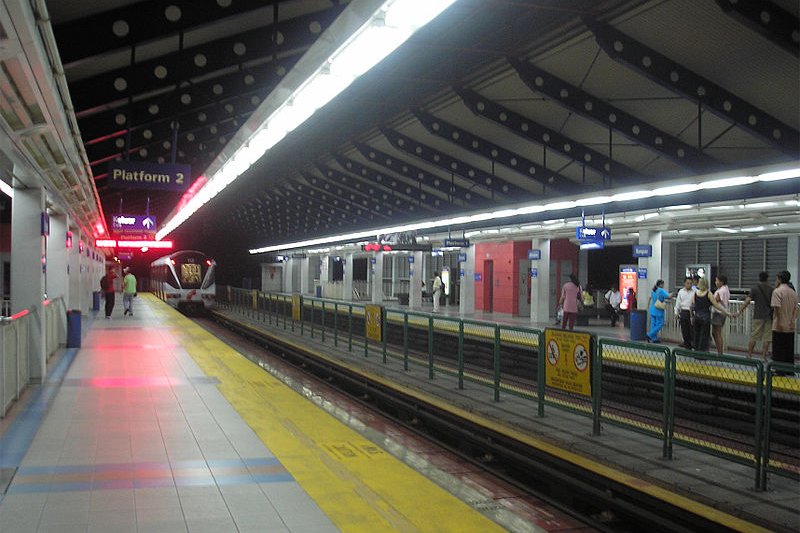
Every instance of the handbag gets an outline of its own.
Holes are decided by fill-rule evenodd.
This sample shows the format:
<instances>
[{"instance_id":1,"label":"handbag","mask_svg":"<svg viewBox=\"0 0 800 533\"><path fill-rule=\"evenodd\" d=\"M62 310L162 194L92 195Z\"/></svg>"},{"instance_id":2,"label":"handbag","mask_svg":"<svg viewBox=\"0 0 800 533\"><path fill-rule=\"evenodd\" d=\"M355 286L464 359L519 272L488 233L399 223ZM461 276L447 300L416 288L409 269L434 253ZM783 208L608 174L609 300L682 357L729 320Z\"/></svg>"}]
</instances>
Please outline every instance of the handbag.
<instances>
[{"instance_id":1,"label":"handbag","mask_svg":"<svg viewBox=\"0 0 800 533\"><path fill-rule=\"evenodd\" d=\"M666 304L665 302L660 300L656 300L654 304L655 308L660 310L664 310L666 308Z\"/></svg>"}]
</instances>

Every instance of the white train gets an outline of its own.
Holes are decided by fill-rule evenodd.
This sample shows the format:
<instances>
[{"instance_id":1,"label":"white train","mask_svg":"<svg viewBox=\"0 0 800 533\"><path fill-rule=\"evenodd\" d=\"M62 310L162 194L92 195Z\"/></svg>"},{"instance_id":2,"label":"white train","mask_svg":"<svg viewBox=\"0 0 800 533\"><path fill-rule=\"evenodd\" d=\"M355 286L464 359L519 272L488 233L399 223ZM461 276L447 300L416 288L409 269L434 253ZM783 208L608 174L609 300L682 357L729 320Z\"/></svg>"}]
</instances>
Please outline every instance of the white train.
<instances>
[{"instance_id":1,"label":"white train","mask_svg":"<svg viewBox=\"0 0 800 533\"><path fill-rule=\"evenodd\" d=\"M215 307L216 291L215 278L216 262L201 252L192 250L175 252L151 262L151 291L157 296L172 306L183 312L200 311Z\"/></svg>"}]
</instances>

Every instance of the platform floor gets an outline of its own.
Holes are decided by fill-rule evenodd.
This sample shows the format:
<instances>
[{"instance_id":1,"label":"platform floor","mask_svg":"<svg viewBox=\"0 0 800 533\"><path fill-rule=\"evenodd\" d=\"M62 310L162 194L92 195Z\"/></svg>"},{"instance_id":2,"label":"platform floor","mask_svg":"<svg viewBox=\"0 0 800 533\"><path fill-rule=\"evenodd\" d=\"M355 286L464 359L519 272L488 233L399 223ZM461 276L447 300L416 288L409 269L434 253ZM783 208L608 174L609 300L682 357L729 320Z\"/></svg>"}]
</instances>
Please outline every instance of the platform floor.
<instances>
[{"instance_id":1,"label":"platform floor","mask_svg":"<svg viewBox=\"0 0 800 533\"><path fill-rule=\"evenodd\" d=\"M136 300L134 317L124 317L118 305L112 320L84 318L83 348L65 350L49 364L49 378L42 386L31 387L0 426L0 532L164 532L187 531L195 532L458 531L584 531L583 525L570 519L559 519L552 510L537 510L505 493L506 503L498 504L485 494L504 490L483 488L479 479L445 488L451 475L403 447L403 435L365 437L369 428L346 409L335 405L302 383L293 388L289 378L279 379L242 356L234 348L147 294ZM435 483L408 465L416 461L421 472L440 477ZM374 444L382 438L393 453ZM464 467L450 464L451 473Z\"/></svg>"}]
</instances>

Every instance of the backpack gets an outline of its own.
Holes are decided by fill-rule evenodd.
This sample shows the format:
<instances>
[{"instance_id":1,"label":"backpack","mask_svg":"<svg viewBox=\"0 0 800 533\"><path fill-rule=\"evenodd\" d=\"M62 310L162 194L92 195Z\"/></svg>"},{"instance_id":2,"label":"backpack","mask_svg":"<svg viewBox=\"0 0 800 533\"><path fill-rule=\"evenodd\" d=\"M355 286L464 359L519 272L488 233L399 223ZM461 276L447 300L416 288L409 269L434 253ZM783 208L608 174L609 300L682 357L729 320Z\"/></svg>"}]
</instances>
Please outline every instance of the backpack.
<instances>
[{"instance_id":1,"label":"backpack","mask_svg":"<svg viewBox=\"0 0 800 533\"><path fill-rule=\"evenodd\" d=\"M107 291L108 287L108 280L107 276L103 276L100 281L100 287L102 291Z\"/></svg>"}]
</instances>

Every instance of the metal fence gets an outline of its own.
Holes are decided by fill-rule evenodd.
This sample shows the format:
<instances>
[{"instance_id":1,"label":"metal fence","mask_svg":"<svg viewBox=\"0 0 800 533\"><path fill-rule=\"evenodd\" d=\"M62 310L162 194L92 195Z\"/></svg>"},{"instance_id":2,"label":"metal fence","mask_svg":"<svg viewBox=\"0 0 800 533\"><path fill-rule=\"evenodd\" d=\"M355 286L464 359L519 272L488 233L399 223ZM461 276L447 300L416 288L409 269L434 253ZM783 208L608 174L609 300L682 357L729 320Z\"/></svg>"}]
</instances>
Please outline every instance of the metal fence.
<instances>
[{"instance_id":1,"label":"metal fence","mask_svg":"<svg viewBox=\"0 0 800 533\"><path fill-rule=\"evenodd\" d=\"M670 349L665 346L601 338L595 342L591 355L591 395L587 396L546 386L547 358L538 356L545 337L542 330L412 311L383 308L382 342L369 341L365 333L365 304L227 288L217 298L221 307L285 330L289 329L324 343L354 351L362 351L365 357L380 355L384 361L399 361L407 371L410 367L423 368L429 380L445 375L454 377L461 389L466 381L485 386L495 402L505 393L537 401L540 416L546 405L565 408L592 418L593 431L599 435L602 422L623 426L659 438L664 458L671 459L675 442L754 467L754 487L766 488L767 471L800 478L800 366L763 363L742 357Z\"/></svg>"}]
</instances>

